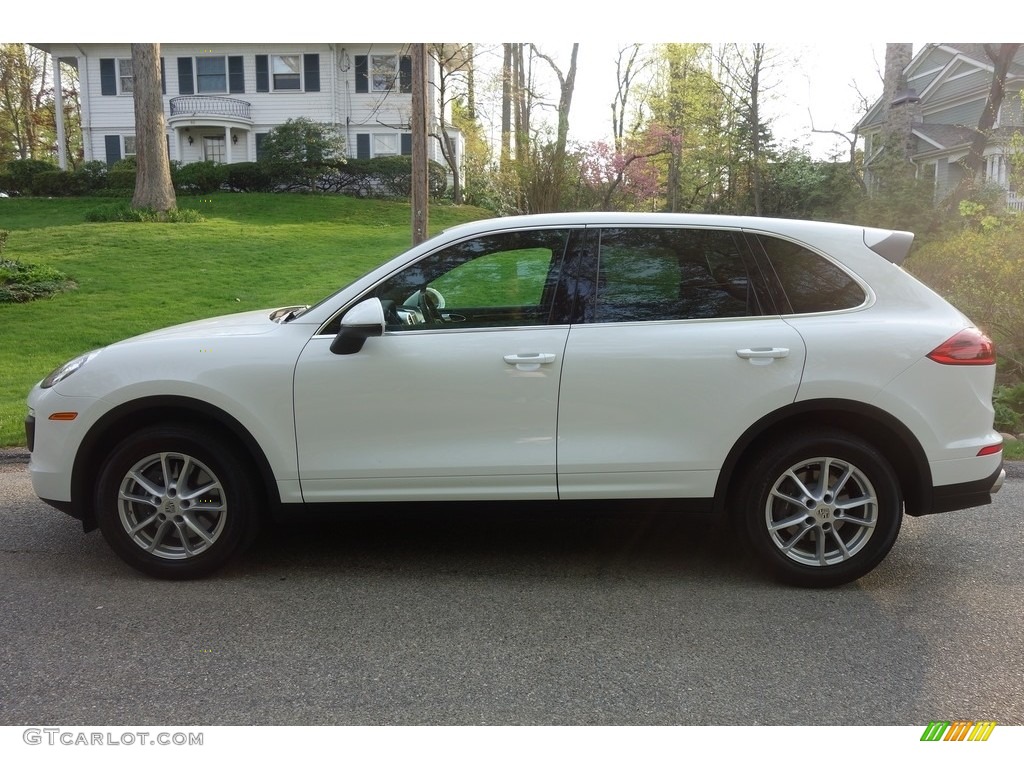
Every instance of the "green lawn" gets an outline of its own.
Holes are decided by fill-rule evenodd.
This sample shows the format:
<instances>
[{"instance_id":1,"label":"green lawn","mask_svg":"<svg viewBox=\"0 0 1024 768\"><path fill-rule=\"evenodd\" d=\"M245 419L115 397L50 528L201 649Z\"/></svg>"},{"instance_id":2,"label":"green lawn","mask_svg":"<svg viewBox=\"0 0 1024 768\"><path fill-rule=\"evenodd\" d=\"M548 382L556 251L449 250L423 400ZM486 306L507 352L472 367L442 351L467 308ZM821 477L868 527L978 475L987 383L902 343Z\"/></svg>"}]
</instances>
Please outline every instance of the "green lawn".
<instances>
[{"instance_id":1,"label":"green lawn","mask_svg":"<svg viewBox=\"0 0 1024 768\"><path fill-rule=\"evenodd\" d=\"M411 245L411 214L408 204L333 196L226 194L177 199L179 207L198 210L206 221L192 224L85 223L85 212L114 202L106 199L5 199L0 202L0 229L11 231L3 257L56 267L78 283L79 289L50 299L21 304L0 304L0 446L24 445L24 399L32 385L59 364L80 353L147 330L199 318L278 305L312 303ZM436 205L430 211L430 233L490 214L482 209Z\"/></svg>"}]
</instances>

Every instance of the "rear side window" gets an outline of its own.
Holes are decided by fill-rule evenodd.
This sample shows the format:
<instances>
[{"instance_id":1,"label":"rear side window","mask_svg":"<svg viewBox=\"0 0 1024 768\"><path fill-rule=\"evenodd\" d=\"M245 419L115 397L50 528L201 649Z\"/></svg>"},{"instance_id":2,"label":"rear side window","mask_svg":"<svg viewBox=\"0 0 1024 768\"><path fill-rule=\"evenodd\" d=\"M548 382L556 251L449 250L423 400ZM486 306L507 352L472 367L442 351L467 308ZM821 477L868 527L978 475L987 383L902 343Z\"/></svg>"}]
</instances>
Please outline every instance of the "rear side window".
<instances>
[{"instance_id":1,"label":"rear side window","mask_svg":"<svg viewBox=\"0 0 1024 768\"><path fill-rule=\"evenodd\" d=\"M864 303L866 296L860 285L847 273L828 259L793 242L759 234L758 239L784 291L790 308L782 310L784 314L792 313L799 314L835 311L854 308Z\"/></svg>"},{"instance_id":2,"label":"rear side window","mask_svg":"<svg viewBox=\"0 0 1024 768\"><path fill-rule=\"evenodd\" d=\"M585 315L594 322L625 322L740 317L759 313L759 307L747 266L733 234L727 231L671 228L608 228L601 230L597 282L594 311Z\"/></svg>"}]
</instances>

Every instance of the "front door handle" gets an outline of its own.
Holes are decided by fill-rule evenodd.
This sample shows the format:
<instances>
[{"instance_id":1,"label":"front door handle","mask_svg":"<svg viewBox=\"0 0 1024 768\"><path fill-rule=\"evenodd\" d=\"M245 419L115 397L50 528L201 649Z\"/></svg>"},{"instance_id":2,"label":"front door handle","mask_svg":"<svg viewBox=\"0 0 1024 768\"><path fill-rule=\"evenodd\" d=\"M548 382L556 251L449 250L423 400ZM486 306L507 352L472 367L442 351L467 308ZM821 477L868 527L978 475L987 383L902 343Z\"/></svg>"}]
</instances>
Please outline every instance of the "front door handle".
<instances>
[{"instance_id":1,"label":"front door handle","mask_svg":"<svg viewBox=\"0 0 1024 768\"><path fill-rule=\"evenodd\" d=\"M556 355L552 353L527 353L523 354L508 354L503 357L504 361L520 370L528 371L537 370L542 365L547 365L554 362Z\"/></svg>"},{"instance_id":2,"label":"front door handle","mask_svg":"<svg viewBox=\"0 0 1024 768\"><path fill-rule=\"evenodd\" d=\"M736 353L740 358L747 359L778 359L787 357L791 351L787 348L781 348L775 347L769 348L750 348L737 350Z\"/></svg>"}]
</instances>

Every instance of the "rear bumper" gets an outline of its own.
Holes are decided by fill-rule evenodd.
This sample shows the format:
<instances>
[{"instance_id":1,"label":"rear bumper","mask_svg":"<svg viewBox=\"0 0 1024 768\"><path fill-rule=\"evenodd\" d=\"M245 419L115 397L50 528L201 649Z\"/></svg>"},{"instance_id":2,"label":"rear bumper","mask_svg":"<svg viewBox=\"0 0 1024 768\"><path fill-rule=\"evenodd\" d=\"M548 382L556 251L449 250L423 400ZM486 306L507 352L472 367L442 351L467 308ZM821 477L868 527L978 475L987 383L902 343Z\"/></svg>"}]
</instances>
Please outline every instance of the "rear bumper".
<instances>
[{"instance_id":1,"label":"rear bumper","mask_svg":"<svg viewBox=\"0 0 1024 768\"><path fill-rule=\"evenodd\" d=\"M943 486L933 488L932 504L929 509L917 510L907 510L907 514L914 516L960 510L990 504L992 495L998 492L1002 487L1006 474L1001 461L998 467L989 477L982 480Z\"/></svg>"}]
</instances>

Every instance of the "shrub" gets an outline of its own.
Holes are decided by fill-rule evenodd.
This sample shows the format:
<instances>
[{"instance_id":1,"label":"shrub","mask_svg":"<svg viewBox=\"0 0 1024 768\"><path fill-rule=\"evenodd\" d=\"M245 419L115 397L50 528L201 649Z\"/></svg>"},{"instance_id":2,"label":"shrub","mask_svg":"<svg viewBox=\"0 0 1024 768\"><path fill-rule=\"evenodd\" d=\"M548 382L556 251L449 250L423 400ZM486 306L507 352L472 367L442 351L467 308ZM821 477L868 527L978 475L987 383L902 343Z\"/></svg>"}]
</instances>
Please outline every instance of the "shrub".
<instances>
[{"instance_id":1,"label":"shrub","mask_svg":"<svg viewBox=\"0 0 1024 768\"><path fill-rule=\"evenodd\" d=\"M38 173L33 177L31 190L33 195L55 197L71 196L83 194L85 190L83 179L75 174L67 171L54 170Z\"/></svg>"},{"instance_id":2,"label":"shrub","mask_svg":"<svg viewBox=\"0 0 1024 768\"><path fill-rule=\"evenodd\" d=\"M1014 386L998 386L994 394L993 403L995 410L995 428L1000 431L1016 434L1024 430L1024 384L1018 384Z\"/></svg>"},{"instance_id":3,"label":"shrub","mask_svg":"<svg viewBox=\"0 0 1024 768\"><path fill-rule=\"evenodd\" d=\"M110 169L106 177L106 188L113 192L122 194L134 190L136 182L136 171L133 169L115 167Z\"/></svg>"},{"instance_id":4,"label":"shrub","mask_svg":"<svg viewBox=\"0 0 1024 768\"><path fill-rule=\"evenodd\" d=\"M107 178L109 170L106 164L101 161L90 161L85 163L75 171L75 175L78 179L79 188L82 190L81 194L94 194L105 189L107 185Z\"/></svg>"},{"instance_id":5,"label":"shrub","mask_svg":"<svg viewBox=\"0 0 1024 768\"><path fill-rule=\"evenodd\" d=\"M243 192L267 192L272 191L274 185L271 176L260 163L252 162L242 162L226 166L226 183L232 191Z\"/></svg>"},{"instance_id":6,"label":"shrub","mask_svg":"<svg viewBox=\"0 0 1024 768\"><path fill-rule=\"evenodd\" d=\"M217 164L211 161L202 161L181 166L172 174L175 189L182 193L195 194L207 194L219 190L227 179L227 166Z\"/></svg>"},{"instance_id":7,"label":"shrub","mask_svg":"<svg viewBox=\"0 0 1024 768\"><path fill-rule=\"evenodd\" d=\"M992 337L1011 376L1024 375L1024 220L1009 221L1001 227L963 231L923 246L907 262L907 269L949 300Z\"/></svg>"},{"instance_id":8,"label":"shrub","mask_svg":"<svg viewBox=\"0 0 1024 768\"><path fill-rule=\"evenodd\" d=\"M77 286L63 273L51 267L25 263L4 258L0 255L0 303L19 303L50 296L62 291L73 289ZM1 255L9 235L8 231L0 229L0 253Z\"/></svg>"},{"instance_id":9,"label":"shrub","mask_svg":"<svg viewBox=\"0 0 1024 768\"><path fill-rule=\"evenodd\" d=\"M5 183L7 191L25 194L32 194L33 186L33 180L38 174L60 170L53 163L46 161L27 159L7 161L5 173L8 179Z\"/></svg>"},{"instance_id":10,"label":"shrub","mask_svg":"<svg viewBox=\"0 0 1024 768\"><path fill-rule=\"evenodd\" d=\"M410 156L388 156L368 159L350 159L344 163L335 163L324 177L330 181L323 184L324 191L334 191L362 197L409 197L411 192L412 161ZM436 199L443 195L447 187L447 173L443 165L430 161L428 168L429 194Z\"/></svg>"}]
</instances>

